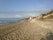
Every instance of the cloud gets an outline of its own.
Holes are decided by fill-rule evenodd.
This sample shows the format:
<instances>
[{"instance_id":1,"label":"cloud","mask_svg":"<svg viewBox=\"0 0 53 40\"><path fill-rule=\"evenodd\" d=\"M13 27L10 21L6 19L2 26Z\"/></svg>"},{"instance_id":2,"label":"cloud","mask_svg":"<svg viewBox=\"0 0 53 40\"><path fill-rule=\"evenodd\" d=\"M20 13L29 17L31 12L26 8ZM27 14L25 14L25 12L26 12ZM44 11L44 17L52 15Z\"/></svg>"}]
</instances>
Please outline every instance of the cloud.
<instances>
[{"instance_id":1,"label":"cloud","mask_svg":"<svg viewBox=\"0 0 53 40\"><path fill-rule=\"evenodd\" d=\"M0 10L0 18L19 18L31 16L36 16L42 13L44 13L50 9L42 8L43 9L39 8L36 9L34 8L31 9L22 9L18 10L20 9L16 10Z\"/></svg>"},{"instance_id":2,"label":"cloud","mask_svg":"<svg viewBox=\"0 0 53 40\"><path fill-rule=\"evenodd\" d=\"M35 14L30 13L28 14L26 15L28 16L35 16Z\"/></svg>"},{"instance_id":3,"label":"cloud","mask_svg":"<svg viewBox=\"0 0 53 40\"><path fill-rule=\"evenodd\" d=\"M23 16L19 15L15 15L16 18L21 18Z\"/></svg>"}]
</instances>

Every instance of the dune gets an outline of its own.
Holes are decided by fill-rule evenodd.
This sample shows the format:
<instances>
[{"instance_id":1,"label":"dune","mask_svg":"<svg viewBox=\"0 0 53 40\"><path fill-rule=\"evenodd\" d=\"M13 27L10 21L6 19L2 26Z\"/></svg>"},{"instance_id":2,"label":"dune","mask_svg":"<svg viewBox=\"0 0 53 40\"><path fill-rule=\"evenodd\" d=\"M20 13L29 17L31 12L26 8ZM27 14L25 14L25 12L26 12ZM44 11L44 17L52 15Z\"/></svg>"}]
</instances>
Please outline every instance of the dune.
<instances>
[{"instance_id":1,"label":"dune","mask_svg":"<svg viewBox=\"0 0 53 40\"><path fill-rule=\"evenodd\" d=\"M10 24L0 25L0 40L53 40L53 12L52 11L50 12L49 13L44 15L45 16L41 15L43 16L39 16L34 18L32 16L32 19L28 20L28 19L21 22L17 23ZM51 17L52 14L52 19ZM49 15L49 16L48 17L48 15Z\"/></svg>"}]
</instances>

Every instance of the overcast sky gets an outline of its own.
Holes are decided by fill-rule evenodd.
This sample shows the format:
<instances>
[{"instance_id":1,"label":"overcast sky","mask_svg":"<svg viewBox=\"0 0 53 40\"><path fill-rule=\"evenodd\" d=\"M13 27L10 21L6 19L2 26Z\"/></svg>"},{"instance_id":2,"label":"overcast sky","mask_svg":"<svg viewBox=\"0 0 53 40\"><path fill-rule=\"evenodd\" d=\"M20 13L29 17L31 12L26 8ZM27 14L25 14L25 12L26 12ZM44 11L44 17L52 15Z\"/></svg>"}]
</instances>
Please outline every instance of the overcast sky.
<instances>
[{"instance_id":1,"label":"overcast sky","mask_svg":"<svg viewBox=\"0 0 53 40\"><path fill-rule=\"evenodd\" d=\"M42 13L45 13L46 11L53 10L53 0L0 0L0 18L18 18L31 16L36 16Z\"/></svg>"}]
</instances>

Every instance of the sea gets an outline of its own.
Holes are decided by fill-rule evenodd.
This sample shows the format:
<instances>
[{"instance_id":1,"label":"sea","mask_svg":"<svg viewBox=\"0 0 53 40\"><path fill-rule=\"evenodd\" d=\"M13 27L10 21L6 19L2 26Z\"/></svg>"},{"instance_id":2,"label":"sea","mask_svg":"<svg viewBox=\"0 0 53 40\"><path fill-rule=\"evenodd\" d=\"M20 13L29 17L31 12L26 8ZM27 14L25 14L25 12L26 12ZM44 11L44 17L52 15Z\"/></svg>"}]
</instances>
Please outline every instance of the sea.
<instances>
[{"instance_id":1,"label":"sea","mask_svg":"<svg viewBox=\"0 0 53 40\"><path fill-rule=\"evenodd\" d=\"M0 24L4 24L11 23L15 23L21 21L21 19L19 18L0 18Z\"/></svg>"}]
</instances>

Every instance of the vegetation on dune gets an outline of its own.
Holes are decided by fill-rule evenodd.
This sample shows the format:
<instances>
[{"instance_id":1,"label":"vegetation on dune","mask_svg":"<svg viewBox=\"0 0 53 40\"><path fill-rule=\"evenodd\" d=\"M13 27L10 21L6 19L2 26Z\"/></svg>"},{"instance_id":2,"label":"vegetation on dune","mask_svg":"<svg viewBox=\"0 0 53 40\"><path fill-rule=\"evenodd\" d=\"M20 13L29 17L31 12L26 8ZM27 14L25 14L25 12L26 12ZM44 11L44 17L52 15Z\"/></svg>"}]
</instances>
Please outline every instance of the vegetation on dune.
<instances>
[{"instance_id":1,"label":"vegetation on dune","mask_svg":"<svg viewBox=\"0 0 53 40\"><path fill-rule=\"evenodd\" d=\"M40 19L38 20L50 19L52 19L53 17L53 11L51 11L45 14L42 14L36 18Z\"/></svg>"}]
</instances>

